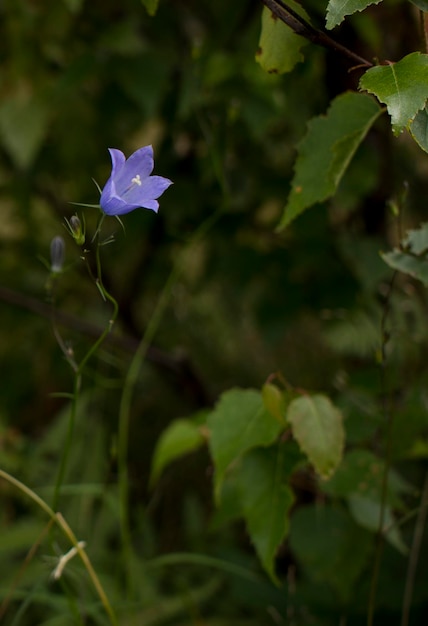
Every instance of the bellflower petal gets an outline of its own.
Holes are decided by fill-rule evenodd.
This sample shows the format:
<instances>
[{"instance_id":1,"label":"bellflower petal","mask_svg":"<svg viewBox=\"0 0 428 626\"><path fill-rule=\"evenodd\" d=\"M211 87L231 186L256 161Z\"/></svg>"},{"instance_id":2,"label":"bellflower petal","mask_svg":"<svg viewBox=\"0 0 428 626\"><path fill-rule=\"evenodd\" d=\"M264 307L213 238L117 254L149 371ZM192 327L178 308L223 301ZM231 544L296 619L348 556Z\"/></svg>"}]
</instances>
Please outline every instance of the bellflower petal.
<instances>
[{"instance_id":1,"label":"bellflower petal","mask_svg":"<svg viewBox=\"0 0 428 626\"><path fill-rule=\"evenodd\" d=\"M157 198L173 183L169 179L159 176L151 176L154 167L153 146L146 146L137 150L127 159L121 151L113 148L109 149L112 162L112 172L102 192L100 201L101 209L108 215L123 215L137 208L146 208L157 212L159 205Z\"/></svg>"}]
</instances>

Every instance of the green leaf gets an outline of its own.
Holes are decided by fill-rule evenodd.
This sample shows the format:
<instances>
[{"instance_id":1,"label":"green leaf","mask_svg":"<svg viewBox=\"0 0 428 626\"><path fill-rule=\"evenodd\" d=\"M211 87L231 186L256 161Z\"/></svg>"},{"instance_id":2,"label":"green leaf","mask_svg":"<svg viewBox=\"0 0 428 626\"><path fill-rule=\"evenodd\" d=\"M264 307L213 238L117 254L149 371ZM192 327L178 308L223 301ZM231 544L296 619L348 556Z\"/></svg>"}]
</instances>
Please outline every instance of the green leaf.
<instances>
[{"instance_id":1,"label":"green leaf","mask_svg":"<svg viewBox=\"0 0 428 626\"><path fill-rule=\"evenodd\" d=\"M385 466L384 460L379 458L367 450L358 449L348 452L333 478L322 485L323 491L333 497L343 497L347 499L351 514L357 523L372 532L378 532L382 503ZM412 492L412 487L393 470L389 470L387 480L387 488L385 496L384 515L384 531L386 539L402 553L406 549L391 509L403 507L401 493L408 493Z\"/></svg>"},{"instance_id":2,"label":"green leaf","mask_svg":"<svg viewBox=\"0 0 428 626\"><path fill-rule=\"evenodd\" d=\"M210 528L215 530L238 519L243 517L243 512L241 500L241 491L238 478L238 467L235 471L229 471L226 475L222 485L221 495L221 499L215 508L211 517Z\"/></svg>"},{"instance_id":3,"label":"green leaf","mask_svg":"<svg viewBox=\"0 0 428 626\"><path fill-rule=\"evenodd\" d=\"M326 21L326 25L327 29L331 29L341 23L346 15L350 15L356 12L360 12L372 4L377 4L381 2L381 0L330 0L327 6Z\"/></svg>"},{"instance_id":4,"label":"green leaf","mask_svg":"<svg viewBox=\"0 0 428 626\"><path fill-rule=\"evenodd\" d=\"M166 430L164 430L157 443L154 453L151 472L150 482L151 486L155 483L166 466L175 460L201 447L205 441L200 426L187 419L178 419L171 423Z\"/></svg>"},{"instance_id":5,"label":"green leaf","mask_svg":"<svg viewBox=\"0 0 428 626\"><path fill-rule=\"evenodd\" d=\"M327 199L334 194L340 181L359 145L378 116L382 112L374 100L366 95L348 92L337 97L332 103L326 115L315 118L309 122L307 134L299 146L299 150L292 187L279 228L282 229L306 209L311 206Z\"/></svg>"},{"instance_id":6,"label":"green leaf","mask_svg":"<svg viewBox=\"0 0 428 626\"><path fill-rule=\"evenodd\" d=\"M208 416L207 423L211 432L209 443L211 453L215 466L215 499L219 501L225 473L231 464L252 448L259 446L267 446L274 442L281 431L283 426L264 407L261 393L255 390L231 389L223 394L213 412Z\"/></svg>"},{"instance_id":7,"label":"green leaf","mask_svg":"<svg viewBox=\"0 0 428 626\"><path fill-rule=\"evenodd\" d=\"M307 395L294 400L290 403L287 413L287 419L291 425L293 434L303 452L305 453L319 475L323 478L328 478L334 473L342 458L345 435L342 416L339 410L333 405L328 397L321 395Z\"/></svg>"},{"instance_id":8,"label":"green leaf","mask_svg":"<svg viewBox=\"0 0 428 626\"><path fill-rule=\"evenodd\" d=\"M354 586L357 580L367 565L372 554L372 536L365 530L357 525L347 512L330 506L311 505L299 509L291 516L290 541L290 547L299 562L303 567L307 575L318 583L323 582L329 584L339 595L343 603L352 598L355 592Z\"/></svg>"},{"instance_id":9,"label":"green leaf","mask_svg":"<svg viewBox=\"0 0 428 626\"><path fill-rule=\"evenodd\" d=\"M379 524L382 507L381 503L370 498L356 494L349 497L348 500L351 514L357 523L368 530L376 533L379 529ZM395 518L389 505L385 505L383 512L383 532L387 541L403 554L406 554L408 550L404 542Z\"/></svg>"},{"instance_id":10,"label":"green leaf","mask_svg":"<svg viewBox=\"0 0 428 626\"><path fill-rule=\"evenodd\" d=\"M286 420L286 412L287 402L284 393L279 390L276 386L271 383L266 383L262 388L262 395L264 406L279 423L285 426Z\"/></svg>"},{"instance_id":11,"label":"green leaf","mask_svg":"<svg viewBox=\"0 0 428 626\"><path fill-rule=\"evenodd\" d=\"M391 117L393 132L397 135L410 125L419 110L424 108L428 95L428 55L415 52L406 56L398 62L372 68L365 73L360 80L360 88L374 94L382 103L386 104Z\"/></svg>"},{"instance_id":12,"label":"green leaf","mask_svg":"<svg viewBox=\"0 0 428 626\"><path fill-rule=\"evenodd\" d=\"M418 256L396 249L387 253L382 253L381 255L385 262L392 268L409 275L422 282L428 288L428 259L422 256Z\"/></svg>"},{"instance_id":13,"label":"green leaf","mask_svg":"<svg viewBox=\"0 0 428 626\"><path fill-rule=\"evenodd\" d=\"M23 93L16 93L3 101L0 107L0 133L2 143L17 167L23 170L31 166L46 135L49 117L49 111L45 103L39 99Z\"/></svg>"},{"instance_id":14,"label":"green leaf","mask_svg":"<svg viewBox=\"0 0 428 626\"><path fill-rule=\"evenodd\" d=\"M424 223L417 229L412 229L408 231L406 237L402 243L404 248L410 250L413 254L418 255L425 254L428 250L428 223Z\"/></svg>"},{"instance_id":15,"label":"green leaf","mask_svg":"<svg viewBox=\"0 0 428 626\"><path fill-rule=\"evenodd\" d=\"M426 152L428 152L428 111L426 105L422 110L418 111L415 117L410 126L410 131L414 139L422 149Z\"/></svg>"},{"instance_id":16,"label":"green leaf","mask_svg":"<svg viewBox=\"0 0 428 626\"><path fill-rule=\"evenodd\" d=\"M282 446L275 450L270 449L259 449L249 452L244 458L238 474L244 515L249 534L264 568L274 582L279 583L274 570L274 562L277 551L288 532L289 526L288 514L294 501L293 493L285 481L288 473L284 472L286 448Z\"/></svg>"},{"instance_id":17,"label":"green leaf","mask_svg":"<svg viewBox=\"0 0 428 626\"><path fill-rule=\"evenodd\" d=\"M142 5L146 8L147 12L150 16L154 16L156 13L158 8L159 2L159 0L142 0Z\"/></svg>"},{"instance_id":18,"label":"green leaf","mask_svg":"<svg viewBox=\"0 0 428 626\"><path fill-rule=\"evenodd\" d=\"M262 25L258 48L255 59L265 71L269 73L281 74L291 71L297 63L303 60L303 56L301 53L301 48L308 43L305 38L294 33L291 28L274 15L267 7L264 7L262 13ZM298 4L292 0L287 3L297 12L309 22L309 17L304 9Z\"/></svg>"}]
</instances>

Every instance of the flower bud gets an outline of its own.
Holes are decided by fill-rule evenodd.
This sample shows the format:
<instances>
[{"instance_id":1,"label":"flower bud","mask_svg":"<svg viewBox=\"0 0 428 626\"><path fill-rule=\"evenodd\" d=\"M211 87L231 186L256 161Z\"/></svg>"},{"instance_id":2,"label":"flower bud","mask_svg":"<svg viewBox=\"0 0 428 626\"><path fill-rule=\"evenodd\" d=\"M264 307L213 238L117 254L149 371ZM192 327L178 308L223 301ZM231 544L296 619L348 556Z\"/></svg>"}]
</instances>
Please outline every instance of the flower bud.
<instances>
[{"instance_id":1,"label":"flower bud","mask_svg":"<svg viewBox=\"0 0 428 626\"><path fill-rule=\"evenodd\" d=\"M65 247L64 239L60 236L57 236L52 239L50 247L51 261L51 273L58 273L62 271L63 263L64 263Z\"/></svg>"},{"instance_id":2,"label":"flower bud","mask_svg":"<svg viewBox=\"0 0 428 626\"><path fill-rule=\"evenodd\" d=\"M77 215L73 215L68 222L70 232L74 239L78 245L83 245L85 241L85 234L82 228L81 221Z\"/></svg>"}]
</instances>

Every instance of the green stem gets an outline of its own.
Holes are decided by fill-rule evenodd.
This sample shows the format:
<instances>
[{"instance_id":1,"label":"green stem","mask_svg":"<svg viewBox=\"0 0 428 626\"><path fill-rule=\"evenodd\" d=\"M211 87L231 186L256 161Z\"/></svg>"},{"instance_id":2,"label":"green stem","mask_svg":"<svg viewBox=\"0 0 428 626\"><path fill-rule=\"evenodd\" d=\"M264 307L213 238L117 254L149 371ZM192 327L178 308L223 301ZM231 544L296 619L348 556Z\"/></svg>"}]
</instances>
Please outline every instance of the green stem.
<instances>
[{"instance_id":1,"label":"green stem","mask_svg":"<svg viewBox=\"0 0 428 626\"><path fill-rule=\"evenodd\" d=\"M428 508L428 471L425 477L423 491L421 497L420 506L415 526L409 559L403 601L401 626L408 626L410 616L411 602L413 594L417 566L425 527Z\"/></svg>"},{"instance_id":2,"label":"green stem","mask_svg":"<svg viewBox=\"0 0 428 626\"><path fill-rule=\"evenodd\" d=\"M0 469L0 477L7 481L29 498L46 513L49 517L60 529L70 542L81 559L90 577L98 595L111 622L112 626L118 626L117 619L98 577L86 552L77 539L69 525L60 513L56 513L53 509L32 490L23 483L4 471Z\"/></svg>"},{"instance_id":3,"label":"green stem","mask_svg":"<svg viewBox=\"0 0 428 626\"><path fill-rule=\"evenodd\" d=\"M367 626L373 626L375 611L377 590L383 551L385 530L384 526L385 522L385 515L388 485L388 478L391 465L392 455L392 433L394 417L393 412L389 404L389 400L386 377L386 347L389 340L389 333L387 332L386 325L390 307L389 300L393 290L396 272L394 272L390 281L389 290L381 322L381 336L382 340L381 347L381 380L380 384L383 398L383 414L386 425L386 454L384 471L382 479L381 492L381 505L380 509L379 522L372 575L370 587L367 620Z\"/></svg>"},{"instance_id":4,"label":"green stem","mask_svg":"<svg viewBox=\"0 0 428 626\"><path fill-rule=\"evenodd\" d=\"M104 215L102 215L98 223L95 236L96 242L96 263L97 273L96 284L103 298L111 303L113 307L112 315L106 327L81 360L79 364L74 364L74 361L69 361L74 371L74 384L73 395L66 438L55 485L53 500L53 509L57 510L60 495L61 487L63 483L70 454L76 418L78 401L80 397L80 393L83 371L89 359L93 356L109 333L110 333L118 315L118 303L105 287L102 278L99 237L100 228L104 219Z\"/></svg>"},{"instance_id":5,"label":"green stem","mask_svg":"<svg viewBox=\"0 0 428 626\"><path fill-rule=\"evenodd\" d=\"M52 505L54 510L58 509L58 504L60 495L61 487L63 483L70 453L73 436L75 421L76 420L77 406L81 383L81 375L76 372L74 379L74 387L68 422L67 433L63 449L60 460L60 465L58 471L54 489L54 492Z\"/></svg>"}]
</instances>

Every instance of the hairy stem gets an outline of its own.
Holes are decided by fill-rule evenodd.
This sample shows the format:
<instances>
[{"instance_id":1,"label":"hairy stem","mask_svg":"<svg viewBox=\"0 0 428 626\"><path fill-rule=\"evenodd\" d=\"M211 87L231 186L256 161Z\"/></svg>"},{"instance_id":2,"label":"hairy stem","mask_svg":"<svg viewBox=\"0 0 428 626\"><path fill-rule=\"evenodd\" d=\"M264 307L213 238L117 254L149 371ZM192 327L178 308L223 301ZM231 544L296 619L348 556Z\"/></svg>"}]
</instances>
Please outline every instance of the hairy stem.
<instances>
[{"instance_id":1,"label":"hairy stem","mask_svg":"<svg viewBox=\"0 0 428 626\"><path fill-rule=\"evenodd\" d=\"M100 229L104 218L104 214L100 219L96 231L96 266L97 270L96 285L104 300L108 301L112 304L113 308L112 314L104 330L92 345L78 364L69 358L68 359L74 371L74 386L66 439L64 445L54 490L53 503L54 511L58 508L60 493L66 472L72 443L82 379L82 375L85 367L90 358L94 355L107 336L111 331L118 314L118 303L105 287L102 278L99 237Z\"/></svg>"}]
</instances>

